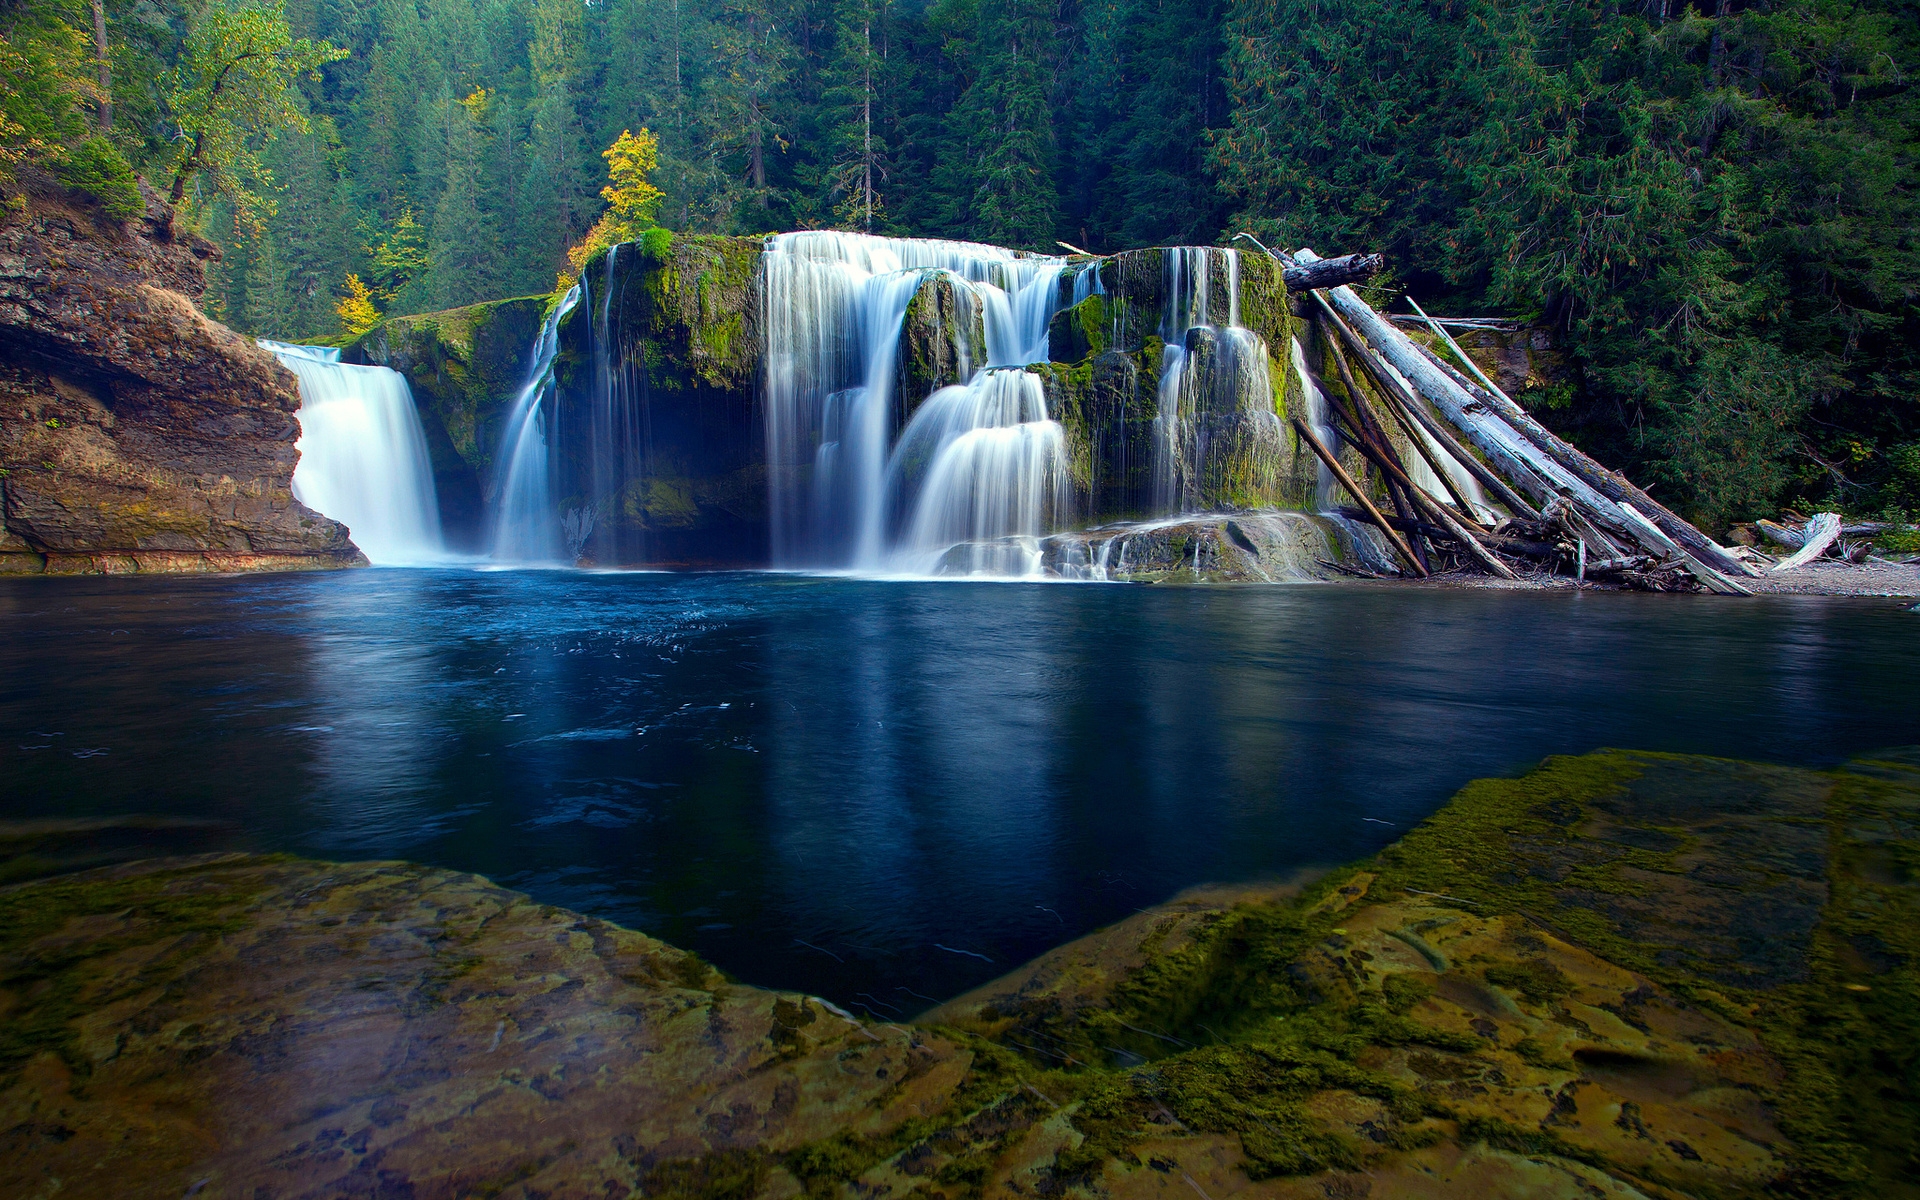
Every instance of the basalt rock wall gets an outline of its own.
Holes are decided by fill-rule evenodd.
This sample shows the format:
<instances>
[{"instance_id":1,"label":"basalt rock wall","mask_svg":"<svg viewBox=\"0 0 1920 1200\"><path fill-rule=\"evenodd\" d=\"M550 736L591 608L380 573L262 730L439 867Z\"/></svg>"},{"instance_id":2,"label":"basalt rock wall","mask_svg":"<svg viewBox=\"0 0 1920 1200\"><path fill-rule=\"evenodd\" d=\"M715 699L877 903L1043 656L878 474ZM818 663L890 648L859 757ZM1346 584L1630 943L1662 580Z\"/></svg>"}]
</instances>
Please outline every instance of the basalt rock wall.
<instances>
[{"instance_id":1,"label":"basalt rock wall","mask_svg":"<svg viewBox=\"0 0 1920 1200\"><path fill-rule=\"evenodd\" d=\"M559 492L562 511L592 511L595 526L582 555L595 562L697 567L756 566L767 562L769 541L764 423L758 400L762 352L760 295L757 280L761 239L655 233L643 241L617 247L591 260L583 271L584 297L560 326L555 376L558 400Z\"/></svg>"},{"instance_id":2,"label":"basalt rock wall","mask_svg":"<svg viewBox=\"0 0 1920 1200\"><path fill-rule=\"evenodd\" d=\"M563 513L593 514L580 556L597 563L702 566L764 566L769 550L765 417L760 398L764 348L759 268L763 239L656 233L596 256L583 271L584 297L559 325L553 420L555 501ZM1075 274L1094 260L1075 260L1061 277L1059 307L1049 333L1050 361L1029 368L1045 380L1049 413L1067 428L1076 526L1153 515L1153 476L1167 347L1163 338L1171 252L1152 248L1098 260L1100 291L1073 305ZM1237 306L1230 305L1228 257L1215 250L1204 257L1212 321L1227 325L1230 306L1266 350L1259 372L1246 371L1247 342L1206 324L1181 335L1190 375L1176 414L1191 452L1184 506L1198 508L1311 508L1317 468L1286 422L1305 405L1289 356L1295 321L1278 268L1262 257L1239 256ZM530 369L531 352L550 298L534 297L388 321L345 349L344 360L392 367L408 376L426 428L447 529L479 531L499 485L501 429ZM931 272L906 312L896 363L899 428L936 388L961 381L987 358L981 310L951 278Z\"/></svg>"},{"instance_id":3,"label":"basalt rock wall","mask_svg":"<svg viewBox=\"0 0 1920 1200\"><path fill-rule=\"evenodd\" d=\"M1167 364L1165 316L1168 307L1169 249L1124 252L1097 263L1101 290L1072 305L1070 287L1079 262L1063 277L1063 302L1049 327L1049 364L1033 368L1046 376L1049 412L1069 428L1075 482L1090 523L1153 515L1156 440L1169 437L1166 420L1181 424L1192 476L1176 482L1188 508L1311 508L1317 473L1312 455L1286 423L1306 410L1289 353L1295 326L1279 266L1261 256L1238 256L1238 324L1256 335L1266 351L1265 363L1243 361L1254 350L1220 327L1229 323L1232 280L1224 253L1205 255L1211 322L1184 331L1180 346L1189 360L1182 393L1162 386Z\"/></svg>"},{"instance_id":4,"label":"basalt rock wall","mask_svg":"<svg viewBox=\"0 0 1920 1200\"><path fill-rule=\"evenodd\" d=\"M24 171L0 217L0 573L87 573L309 569L364 564L345 527L301 505L292 495L300 398L294 377L254 343L204 316L195 305L203 290L202 263L217 252L203 239L173 232L171 211L147 188L144 216L121 225Z\"/></svg>"}]
</instances>

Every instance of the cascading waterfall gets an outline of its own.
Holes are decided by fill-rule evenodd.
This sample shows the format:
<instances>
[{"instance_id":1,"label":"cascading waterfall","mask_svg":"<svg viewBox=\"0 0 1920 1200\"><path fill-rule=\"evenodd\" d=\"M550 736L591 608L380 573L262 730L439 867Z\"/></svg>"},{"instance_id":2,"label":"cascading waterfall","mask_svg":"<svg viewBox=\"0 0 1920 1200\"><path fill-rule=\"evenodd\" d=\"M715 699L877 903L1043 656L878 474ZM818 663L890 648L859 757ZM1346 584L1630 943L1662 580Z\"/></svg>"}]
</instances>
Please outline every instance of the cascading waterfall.
<instances>
[{"instance_id":1,"label":"cascading waterfall","mask_svg":"<svg viewBox=\"0 0 1920 1200\"><path fill-rule=\"evenodd\" d=\"M1038 538L1053 529L1069 492L1063 426L1048 418L1041 380L1025 370L992 367L975 375L967 384L939 389L918 408L899 440L889 466L889 482L902 485L924 463L912 513L897 541L896 564L918 573L1031 574L1039 569Z\"/></svg>"},{"instance_id":2,"label":"cascading waterfall","mask_svg":"<svg viewBox=\"0 0 1920 1200\"><path fill-rule=\"evenodd\" d=\"M1265 396L1272 395L1265 347L1256 333L1240 325L1240 260L1236 250L1205 247L1180 247L1164 250L1165 296L1160 332L1164 345L1156 415L1153 424L1152 504L1156 514L1167 515L1196 510L1201 505L1200 465L1207 461L1207 429L1196 420L1203 387L1224 387ZM1204 330L1215 356L1210 380L1197 371L1189 335ZM1226 324L1213 324L1213 263L1221 262L1226 288Z\"/></svg>"},{"instance_id":3,"label":"cascading waterfall","mask_svg":"<svg viewBox=\"0 0 1920 1200\"><path fill-rule=\"evenodd\" d=\"M297 376L301 393L299 459L292 481L293 495L305 505L346 525L354 542L375 565L417 565L445 558L432 472L424 432L405 377L387 368L342 364L338 348L296 345L263 340L258 343Z\"/></svg>"},{"instance_id":4,"label":"cascading waterfall","mask_svg":"<svg viewBox=\"0 0 1920 1200\"><path fill-rule=\"evenodd\" d=\"M1064 470L1060 428L1048 418L1037 379L1015 369L1046 358L1048 325L1057 306L1063 260L970 243L885 238L838 232L806 232L773 236L763 257L766 349L765 396L774 559L778 565L840 566L868 570L926 570L956 540L985 541L1040 532L1055 518L1064 489L1053 482ZM966 382L921 403L894 446L898 415L921 398L896 396L897 350L908 306L925 283L943 278L977 304L984 323L987 362L979 369L961 359Z\"/></svg>"},{"instance_id":5,"label":"cascading waterfall","mask_svg":"<svg viewBox=\"0 0 1920 1200\"><path fill-rule=\"evenodd\" d=\"M582 288L577 284L569 290L543 324L526 381L509 411L497 460L505 464L494 503L492 558L504 562L541 563L570 562L553 489L554 469L552 449L557 443L558 406L552 403L559 322L580 303Z\"/></svg>"}]
</instances>

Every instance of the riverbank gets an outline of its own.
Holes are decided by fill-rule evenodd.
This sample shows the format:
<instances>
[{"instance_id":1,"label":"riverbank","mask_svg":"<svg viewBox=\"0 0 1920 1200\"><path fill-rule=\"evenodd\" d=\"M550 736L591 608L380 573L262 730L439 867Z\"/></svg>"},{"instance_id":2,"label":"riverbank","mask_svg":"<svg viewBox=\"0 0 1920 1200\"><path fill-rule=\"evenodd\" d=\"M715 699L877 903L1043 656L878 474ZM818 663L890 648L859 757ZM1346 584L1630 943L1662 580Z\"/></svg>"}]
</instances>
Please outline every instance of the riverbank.
<instances>
[{"instance_id":1,"label":"riverbank","mask_svg":"<svg viewBox=\"0 0 1920 1200\"><path fill-rule=\"evenodd\" d=\"M1919 1009L1920 752L1890 753L1825 773L1690 757L1604 752L1469 786L1436 816L1373 859L1308 882L1195 892L1055 952L910 1024L861 1018L804 996L745 987L657 939L528 899L477 877L395 863L337 864L230 854L120 865L0 890L0 1191L21 1196L670 1196L687 1200L894 1195L1337 1196L1904 1194L1915 1176L1914 1015ZM44 824L9 850L45 844Z\"/></svg>"}]
</instances>

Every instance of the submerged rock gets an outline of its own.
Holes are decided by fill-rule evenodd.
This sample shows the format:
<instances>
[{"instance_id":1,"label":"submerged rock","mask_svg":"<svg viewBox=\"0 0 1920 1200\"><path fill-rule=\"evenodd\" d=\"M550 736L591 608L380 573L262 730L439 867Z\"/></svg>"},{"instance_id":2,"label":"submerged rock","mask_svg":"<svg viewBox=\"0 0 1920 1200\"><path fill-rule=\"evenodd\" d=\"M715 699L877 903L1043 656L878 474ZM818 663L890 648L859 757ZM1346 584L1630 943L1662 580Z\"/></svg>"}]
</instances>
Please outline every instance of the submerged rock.
<instances>
[{"instance_id":1,"label":"submerged rock","mask_svg":"<svg viewBox=\"0 0 1920 1200\"><path fill-rule=\"evenodd\" d=\"M172 212L149 188L143 216L122 224L26 177L23 207L0 215L0 520L0 573L281 570L350 566L365 563L345 527L301 505L291 493L300 400L295 379L263 349L198 312L203 262L218 252L201 238L174 232Z\"/></svg>"},{"instance_id":2,"label":"submerged rock","mask_svg":"<svg viewBox=\"0 0 1920 1200\"><path fill-rule=\"evenodd\" d=\"M232 855L128 865L0 889L0 1192L11 1195L467 1196L908 1197L1348 1197L1893 1195L1910 1174L1920 1115L1910 1084L1912 1015L1920 1009L1920 749L1820 772L1681 756L1610 751L1549 761L1521 779L1481 780L1376 858L1314 880L1196 891L1071 944L906 1026L863 1022L819 1000L735 985L691 954L458 873L398 864L329 864Z\"/></svg>"}]
</instances>

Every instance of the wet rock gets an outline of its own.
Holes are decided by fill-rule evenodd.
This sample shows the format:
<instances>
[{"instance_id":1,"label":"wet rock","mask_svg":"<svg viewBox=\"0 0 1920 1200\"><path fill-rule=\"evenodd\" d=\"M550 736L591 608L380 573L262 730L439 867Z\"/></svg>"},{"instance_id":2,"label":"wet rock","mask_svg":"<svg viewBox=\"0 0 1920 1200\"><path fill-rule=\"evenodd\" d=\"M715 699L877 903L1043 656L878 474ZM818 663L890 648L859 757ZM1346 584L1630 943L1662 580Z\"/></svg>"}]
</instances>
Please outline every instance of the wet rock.
<instances>
[{"instance_id":1,"label":"wet rock","mask_svg":"<svg viewBox=\"0 0 1920 1200\"><path fill-rule=\"evenodd\" d=\"M0 990L11 1027L0 1053L0 1195L35 1195L57 1178L63 1194L179 1197L202 1185L210 1196L272 1196L632 1194L650 1177L716 1170L725 1157L778 1193L771 1156L845 1131L877 1135L944 1106L968 1059L939 1036L844 1018L815 1000L734 985L698 959L642 935L536 902L475 877L394 864L340 865L230 856L132 865L0 892L10 923L0 947ZM58 987L23 992L24 972L59 971Z\"/></svg>"},{"instance_id":2,"label":"wet rock","mask_svg":"<svg viewBox=\"0 0 1920 1200\"><path fill-rule=\"evenodd\" d=\"M987 360L984 315L970 290L957 285L952 276L942 273L928 276L909 303L904 316L897 361L899 417L903 424L926 397L941 387L964 382Z\"/></svg>"},{"instance_id":3,"label":"wet rock","mask_svg":"<svg viewBox=\"0 0 1920 1200\"><path fill-rule=\"evenodd\" d=\"M264 350L197 311L203 262L217 253L208 242L173 230L171 210L147 187L144 215L121 225L24 172L21 209L7 212L0 226L0 496L0 572L70 573L306 569L364 564L345 527L298 504L291 493L300 400L295 379Z\"/></svg>"}]
</instances>

